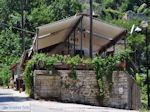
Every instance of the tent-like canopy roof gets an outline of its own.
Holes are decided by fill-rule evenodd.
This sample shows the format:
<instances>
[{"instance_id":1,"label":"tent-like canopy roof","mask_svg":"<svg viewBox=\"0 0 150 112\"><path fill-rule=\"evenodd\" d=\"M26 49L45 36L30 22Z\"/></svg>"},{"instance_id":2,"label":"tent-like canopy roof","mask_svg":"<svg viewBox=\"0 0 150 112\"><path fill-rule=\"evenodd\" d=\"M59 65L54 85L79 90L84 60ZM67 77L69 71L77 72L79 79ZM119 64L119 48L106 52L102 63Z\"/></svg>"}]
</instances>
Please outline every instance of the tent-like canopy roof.
<instances>
[{"instance_id":1,"label":"tent-like canopy roof","mask_svg":"<svg viewBox=\"0 0 150 112\"><path fill-rule=\"evenodd\" d=\"M80 40L81 35L80 31L84 32L82 33L83 39L82 37L83 44L83 48L89 49L89 43L90 25L90 20L89 16L83 15L75 15L75 16L65 19L49 24L38 27L38 32L35 39L33 43L33 49L36 50L40 50L51 46L54 45L64 42L69 38L71 44L72 42L73 44L73 38L72 40L73 35L73 31L75 30L76 40L77 40L75 44L78 45L80 45L81 38ZM93 19L93 51L96 52L100 52L104 50L114 44L119 40L126 34L126 30L122 28L109 24L99 20ZM81 28L81 24L82 22L82 26ZM82 27L82 31L81 29Z\"/></svg>"}]
</instances>

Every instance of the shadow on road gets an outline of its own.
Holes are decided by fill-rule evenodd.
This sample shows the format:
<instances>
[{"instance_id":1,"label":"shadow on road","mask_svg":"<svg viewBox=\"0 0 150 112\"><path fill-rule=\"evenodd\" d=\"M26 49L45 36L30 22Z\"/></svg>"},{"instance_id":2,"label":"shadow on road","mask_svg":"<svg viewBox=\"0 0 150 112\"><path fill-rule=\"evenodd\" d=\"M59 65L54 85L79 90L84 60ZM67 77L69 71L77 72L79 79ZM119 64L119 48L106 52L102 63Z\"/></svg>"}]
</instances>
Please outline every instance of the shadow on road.
<instances>
[{"instance_id":1,"label":"shadow on road","mask_svg":"<svg viewBox=\"0 0 150 112\"><path fill-rule=\"evenodd\" d=\"M0 93L0 97L2 95L11 95L11 93Z\"/></svg>"},{"instance_id":2,"label":"shadow on road","mask_svg":"<svg viewBox=\"0 0 150 112\"><path fill-rule=\"evenodd\" d=\"M25 97L16 97L6 96L2 96L4 97L0 97L0 102L23 102L28 101L30 100Z\"/></svg>"}]
</instances>

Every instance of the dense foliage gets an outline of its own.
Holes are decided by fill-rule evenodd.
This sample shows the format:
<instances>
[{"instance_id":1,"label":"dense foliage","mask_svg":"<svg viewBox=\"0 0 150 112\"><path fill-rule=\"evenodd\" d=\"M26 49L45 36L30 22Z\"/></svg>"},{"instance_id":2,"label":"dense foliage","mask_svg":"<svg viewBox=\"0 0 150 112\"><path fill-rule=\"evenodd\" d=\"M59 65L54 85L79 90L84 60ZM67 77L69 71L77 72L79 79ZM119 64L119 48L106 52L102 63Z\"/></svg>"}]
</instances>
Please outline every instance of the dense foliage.
<instances>
[{"instance_id":1,"label":"dense foliage","mask_svg":"<svg viewBox=\"0 0 150 112\"><path fill-rule=\"evenodd\" d=\"M51 22L65 18L73 15L82 10L82 5L78 2L75 0L37 0L39 1L33 0L23 0L24 2L24 18L25 26L24 24L25 29L30 31L34 32L36 27L40 25L47 24ZM12 63L8 62L6 60L7 56L12 57L19 57L21 54L21 43L22 45L21 36L21 32L18 30L13 28L12 26L14 26L20 28L21 28L21 11L20 7L21 1L13 0L7 1L9 0L0 0L0 33L0 45L1 43L0 49L1 47L0 55L1 59L6 61L3 61L1 62L3 63L7 63L8 65ZM30 46L34 35L33 34L27 33L25 31L25 47L27 50Z\"/></svg>"},{"instance_id":2,"label":"dense foliage","mask_svg":"<svg viewBox=\"0 0 150 112\"><path fill-rule=\"evenodd\" d=\"M9 67L7 66L3 66L3 67L0 71L0 85L8 86L6 85L8 85L9 77Z\"/></svg>"},{"instance_id":3,"label":"dense foliage","mask_svg":"<svg viewBox=\"0 0 150 112\"><path fill-rule=\"evenodd\" d=\"M14 28L14 27L21 28L21 0L20 1L16 0L0 0L0 50L0 56L1 70L2 72L4 67L4 70L6 65L9 69L9 66L12 64L17 61L20 57L22 53L22 36L21 31ZM82 10L82 5L78 2L75 0L23 0L24 2L24 20L25 24L24 25L24 29L30 31L35 32L35 28L40 25L46 24L74 15ZM32 39L34 35L29 33L25 32L25 49L29 49L31 45ZM8 73L6 73L5 76L6 76L8 80ZM4 74L3 72L3 74L0 74L0 76Z\"/></svg>"}]
</instances>

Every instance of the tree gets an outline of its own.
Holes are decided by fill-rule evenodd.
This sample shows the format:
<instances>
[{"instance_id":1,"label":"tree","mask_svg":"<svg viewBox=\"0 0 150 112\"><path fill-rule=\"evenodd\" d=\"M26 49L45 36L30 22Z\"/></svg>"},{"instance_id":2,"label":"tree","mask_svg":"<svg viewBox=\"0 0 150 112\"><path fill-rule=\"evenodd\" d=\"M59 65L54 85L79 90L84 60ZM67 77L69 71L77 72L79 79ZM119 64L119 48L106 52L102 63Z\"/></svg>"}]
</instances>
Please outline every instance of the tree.
<instances>
[{"instance_id":1,"label":"tree","mask_svg":"<svg viewBox=\"0 0 150 112\"><path fill-rule=\"evenodd\" d=\"M7 66L3 66L0 71L0 83L3 83L1 84L7 86L8 85L9 77L9 67Z\"/></svg>"},{"instance_id":2,"label":"tree","mask_svg":"<svg viewBox=\"0 0 150 112\"><path fill-rule=\"evenodd\" d=\"M14 34L11 30L7 29L5 30L3 30L0 34L0 50L1 48L0 53L0 59L1 63L6 64L4 65L8 65L12 63L14 59L15 62L16 58L17 58L21 55L21 51L19 42L20 40L18 36L19 35Z\"/></svg>"},{"instance_id":3,"label":"tree","mask_svg":"<svg viewBox=\"0 0 150 112\"><path fill-rule=\"evenodd\" d=\"M43 4L36 8L33 8L33 9L30 15L29 16L31 22L34 22L34 26L36 27L40 25L45 24L52 22L68 17L75 15L76 13L81 11L82 9L82 5L80 3L75 0L57 0L57 1L55 0L53 3L52 1L50 5L44 4Z\"/></svg>"}]
</instances>

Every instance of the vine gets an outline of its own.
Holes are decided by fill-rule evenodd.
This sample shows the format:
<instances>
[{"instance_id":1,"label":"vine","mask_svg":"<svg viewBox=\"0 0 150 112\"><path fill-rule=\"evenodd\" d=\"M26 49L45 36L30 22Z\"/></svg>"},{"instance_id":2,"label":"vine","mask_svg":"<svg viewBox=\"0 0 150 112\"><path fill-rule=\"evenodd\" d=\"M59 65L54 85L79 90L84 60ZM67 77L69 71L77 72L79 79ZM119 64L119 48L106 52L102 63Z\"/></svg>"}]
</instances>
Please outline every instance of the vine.
<instances>
[{"instance_id":1,"label":"vine","mask_svg":"<svg viewBox=\"0 0 150 112\"><path fill-rule=\"evenodd\" d=\"M77 55L78 56L69 56L55 55L49 56L45 54L35 54L32 58L32 59L27 62L26 67L24 71L24 79L26 90L26 92L30 94L31 93L32 85L32 81L31 79L33 74L33 70L36 69L41 69L54 71L54 64L58 62L63 62L68 65L70 66L71 71L69 75L69 77L75 80L77 79L76 68L77 70L77 65L79 65L79 63L87 65L91 67L95 70L97 80L99 88L99 94L100 98L104 98L106 94L108 96L112 88L112 73L115 69L116 71L116 64L120 61L127 59L128 59L129 55L129 51L124 51L122 52L118 52L113 56L109 56L105 58L98 57L92 58L94 59L86 58L81 58ZM107 88L106 84L106 81L108 86Z\"/></svg>"},{"instance_id":2,"label":"vine","mask_svg":"<svg viewBox=\"0 0 150 112\"><path fill-rule=\"evenodd\" d=\"M77 79L76 71L76 67L79 63L81 59L80 58L78 55L77 56L71 57L72 56L67 57L64 61L66 62L64 63L70 65L71 69L71 71L69 75L69 77L75 80Z\"/></svg>"},{"instance_id":3,"label":"vine","mask_svg":"<svg viewBox=\"0 0 150 112\"><path fill-rule=\"evenodd\" d=\"M27 62L23 75L24 73L23 77L24 75L25 89L28 94L31 94L32 82L31 78L33 77L33 70L36 69L42 69L51 70L55 69L53 68L54 62L55 64L58 60L58 56L56 56L54 55L50 57L45 54L39 53L41 54L36 54L31 58L33 59L31 59Z\"/></svg>"},{"instance_id":4,"label":"vine","mask_svg":"<svg viewBox=\"0 0 150 112\"><path fill-rule=\"evenodd\" d=\"M112 74L114 70L117 70L116 66L118 63L119 62L123 60L129 59L129 55L130 51L128 50L124 50L126 51L121 51L114 54L114 56L110 56L103 58L99 57L95 57L92 61L93 67L95 71L98 84L99 88L99 96L101 100L107 96L108 96L112 89L113 82L112 81ZM107 86L108 84L108 88Z\"/></svg>"}]
</instances>

